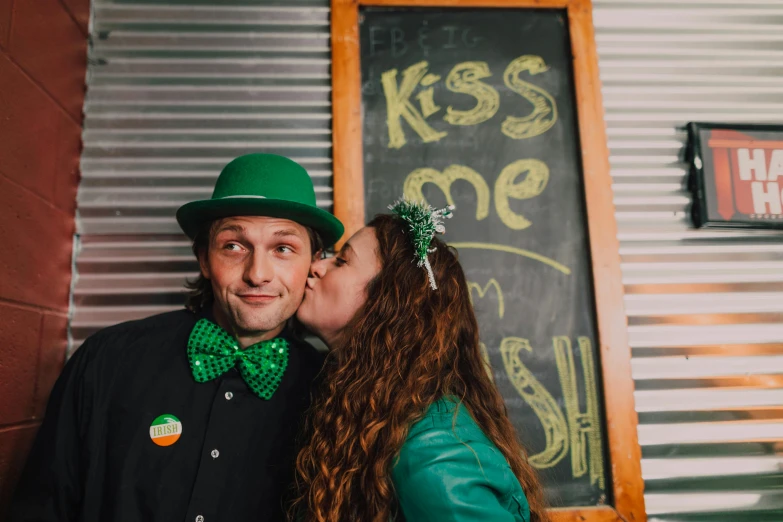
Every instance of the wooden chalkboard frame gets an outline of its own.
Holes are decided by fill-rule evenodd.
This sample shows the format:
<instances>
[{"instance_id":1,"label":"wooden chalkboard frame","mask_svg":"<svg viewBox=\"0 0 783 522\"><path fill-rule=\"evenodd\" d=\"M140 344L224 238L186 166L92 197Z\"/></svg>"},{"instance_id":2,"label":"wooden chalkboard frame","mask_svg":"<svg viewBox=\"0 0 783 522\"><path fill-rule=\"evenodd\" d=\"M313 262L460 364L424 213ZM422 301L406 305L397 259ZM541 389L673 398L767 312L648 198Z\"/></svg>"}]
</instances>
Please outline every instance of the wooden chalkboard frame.
<instances>
[{"instance_id":1,"label":"wooden chalkboard frame","mask_svg":"<svg viewBox=\"0 0 783 522\"><path fill-rule=\"evenodd\" d=\"M363 176L359 18L359 6L473 8L551 8L567 10L573 58L573 69L591 257L603 383L611 383L611 393L603 393L611 478L612 506L553 509L554 520L558 522L641 522L646 520L640 462L641 454L637 436L637 416L634 406L634 384L632 379L617 235L597 58L590 0L331 0L334 211L346 226L346 239L364 225L365 213Z\"/></svg>"}]
</instances>

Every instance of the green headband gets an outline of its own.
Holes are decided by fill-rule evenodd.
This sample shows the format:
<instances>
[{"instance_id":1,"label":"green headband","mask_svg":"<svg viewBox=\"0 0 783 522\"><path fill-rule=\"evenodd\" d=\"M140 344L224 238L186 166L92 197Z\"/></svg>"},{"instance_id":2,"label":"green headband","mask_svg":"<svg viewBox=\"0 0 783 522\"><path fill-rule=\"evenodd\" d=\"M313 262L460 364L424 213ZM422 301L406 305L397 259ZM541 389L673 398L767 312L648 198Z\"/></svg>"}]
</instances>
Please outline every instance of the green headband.
<instances>
[{"instance_id":1,"label":"green headband","mask_svg":"<svg viewBox=\"0 0 783 522\"><path fill-rule=\"evenodd\" d=\"M413 202L404 197L388 207L392 212L407 222L409 228L408 235L413 245L417 262L417 266L426 268L431 288L437 290L434 273L427 257L428 253L434 252L435 248L429 249L435 233L445 233L444 218L448 219L453 216L452 211L455 207L451 205L440 210L436 210L425 202Z\"/></svg>"}]
</instances>

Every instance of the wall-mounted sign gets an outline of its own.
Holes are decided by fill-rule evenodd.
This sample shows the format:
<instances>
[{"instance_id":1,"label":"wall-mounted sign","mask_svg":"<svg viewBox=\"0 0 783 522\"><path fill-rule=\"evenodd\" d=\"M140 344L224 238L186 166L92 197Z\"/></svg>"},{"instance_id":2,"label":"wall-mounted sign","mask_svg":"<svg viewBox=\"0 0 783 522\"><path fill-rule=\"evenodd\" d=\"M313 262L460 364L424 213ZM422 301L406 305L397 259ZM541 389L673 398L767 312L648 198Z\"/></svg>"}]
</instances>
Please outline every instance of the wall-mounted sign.
<instances>
[{"instance_id":1,"label":"wall-mounted sign","mask_svg":"<svg viewBox=\"0 0 783 522\"><path fill-rule=\"evenodd\" d=\"M783 125L743 125L690 123L688 127L689 135L689 158L691 166L690 187L694 197L692 215L696 226L715 227L783 228Z\"/></svg>"}]
</instances>

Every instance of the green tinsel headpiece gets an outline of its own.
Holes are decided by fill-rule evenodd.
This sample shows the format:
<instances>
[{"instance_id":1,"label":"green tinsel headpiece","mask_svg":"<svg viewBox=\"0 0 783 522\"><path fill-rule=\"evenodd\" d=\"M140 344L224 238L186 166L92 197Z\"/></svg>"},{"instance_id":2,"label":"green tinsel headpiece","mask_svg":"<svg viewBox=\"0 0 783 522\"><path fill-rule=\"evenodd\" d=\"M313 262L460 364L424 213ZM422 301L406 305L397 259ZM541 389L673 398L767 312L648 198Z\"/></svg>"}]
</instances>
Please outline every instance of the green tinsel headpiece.
<instances>
[{"instance_id":1,"label":"green tinsel headpiece","mask_svg":"<svg viewBox=\"0 0 783 522\"><path fill-rule=\"evenodd\" d=\"M445 233L444 219L452 218L452 211L455 207L451 205L443 209L437 210L424 202L411 202L404 197L388 207L392 212L408 222L408 235L414 247L416 261L418 266L426 268L431 288L437 291L437 287L432 269L427 256L430 253L436 250L429 248L435 233Z\"/></svg>"}]
</instances>

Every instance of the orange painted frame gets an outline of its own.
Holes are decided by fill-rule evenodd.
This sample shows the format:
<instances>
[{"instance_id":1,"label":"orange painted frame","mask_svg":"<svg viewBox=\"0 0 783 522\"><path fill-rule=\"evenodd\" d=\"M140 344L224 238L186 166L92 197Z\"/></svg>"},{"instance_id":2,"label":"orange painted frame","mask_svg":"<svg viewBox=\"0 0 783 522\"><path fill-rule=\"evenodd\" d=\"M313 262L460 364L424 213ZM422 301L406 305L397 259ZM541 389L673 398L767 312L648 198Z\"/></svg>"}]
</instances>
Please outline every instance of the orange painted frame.
<instances>
[{"instance_id":1,"label":"orange painted frame","mask_svg":"<svg viewBox=\"0 0 783 522\"><path fill-rule=\"evenodd\" d=\"M637 430L637 416L634 406L634 384L632 379L615 218L597 58L590 0L331 0L334 203L335 214L346 224L346 238L364 225L364 200L361 105L361 76L358 17L360 5L380 6L510 8L548 8L567 9L573 58L573 67L596 306L596 311L603 383L612 382L612 394L603 393L614 506L553 509L554 520L558 522L646 522Z\"/></svg>"}]
</instances>

